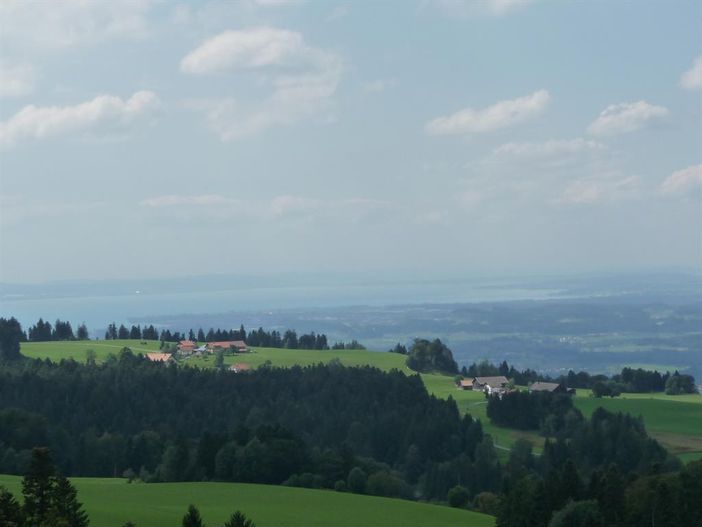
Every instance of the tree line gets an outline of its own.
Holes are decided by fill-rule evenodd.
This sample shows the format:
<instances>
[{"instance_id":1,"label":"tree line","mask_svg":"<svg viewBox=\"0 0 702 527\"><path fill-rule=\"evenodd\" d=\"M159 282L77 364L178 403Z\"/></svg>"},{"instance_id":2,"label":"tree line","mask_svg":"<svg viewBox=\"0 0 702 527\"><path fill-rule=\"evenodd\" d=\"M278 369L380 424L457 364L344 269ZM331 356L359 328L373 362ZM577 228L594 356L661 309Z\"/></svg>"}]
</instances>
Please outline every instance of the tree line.
<instances>
[{"instance_id":1,"label":"tree line","mask_svg":"<svg viewBox=\"0 0 702 527\"><path fill-rule=\"evenodd\" d=\"M591 374L585 371L575 372L571 369L567 374L555 377L542 374L532 369L518 370L504 361L498 365L485 360L461 369L461 376L469 378L484 376L504 376L511 380L516 385L526 386L536 381L555 382L571 388L590 389L596 397L609 396L617 396L623 393L640 393L665 392L671 395L676 395L684 393L697 393L694 376L679 373L678 371L661 373L654 370L624 367L621 372L610 377L603 374Z\"/></svg>"},{"instance_id":2,"label":"tree line","mask_svg":"<svg viewBox=\"0 0 702 527\"><path fill-rule=\"evenodd\" d=\"M173 331L166 329L159 330L152 325L147 326L135 325L128 327L123 324L118 325L114 322L109 324L104 336L104 340L152 340L173 343L185 340L203 343L209 342L239 340L245 341L249 346L294 349L319 350L339 349L356 350L366 350L364 346L355 339L348 342L335 342L330 346L327 334L313 332L300 334L293 330L289 329L282 333L276 330L265 331L262 327L247 332L242 324L239 329L226 330L210 328L206 333L201 327L195 332L192 328L187 332ZM7 340L7 349L13 347L11 343L78 340L88 340L90 337L88 329L84 323L79 325L75 334L69 321L56 320L53 325L41 318L25 332L15 318L0 318L0 346ZM0 347L0 358L4 356Z\"/></svg>"},{"instance_id":3,"label":"tree line","mask_svg":"<svg viewBox=\"0 0 702 527\"><path fill-rule=\"evenodd\" d=\"M57 319L53 326L51 323L40 318L35 325L28 328L27 332L23 331L18 321L13 317L8 319L0 318L0 338L15 339L19 342L34 341L34 342L51 341L85 340L89 339L89 333L85 323L80 324L74 333L74 331L70 322Z\"/></svg>"}]
</instances>

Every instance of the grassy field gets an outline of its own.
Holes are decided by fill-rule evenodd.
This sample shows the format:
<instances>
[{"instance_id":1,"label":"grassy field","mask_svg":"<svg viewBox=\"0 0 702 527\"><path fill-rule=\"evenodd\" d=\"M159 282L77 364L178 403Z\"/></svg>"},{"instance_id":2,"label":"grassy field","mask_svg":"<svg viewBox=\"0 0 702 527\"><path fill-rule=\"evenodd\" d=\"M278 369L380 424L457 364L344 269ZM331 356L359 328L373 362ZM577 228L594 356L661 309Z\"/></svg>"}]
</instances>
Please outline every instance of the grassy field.
<instances>
[{"instance_id":1,"label":"grassy field","mask_svg":"<svg viewBox=\"0 0 702 527\"><path fill-rule=\"evenodd\" d=\"M591 398L589 390L578 390L574 403L588 417L597 407L601 406L611 411L619 411L643 416L647 429L672 452L679 454L687 461L702 455L702 395L670 396L659 394L625 394L618 398ZM346 366L360 366L371 365L386 371L396 369L412 374L405 364L405 356L391 353L354 350L330 350L324 351L279 349L275 348L253 348L251 353L225 356L225 364L244 363L256 368L265 363L280 367L302 366L338 360ZM440 398L452 397L462 411L469 413L482 421L484 430L492 436L498 448L504 452L519 438L527 439L534 445L536 453L540 451L544 440L536 433L518 431L492 425L486 415L486 403L482 393L457 390L450 375L423 374L422 378L429 392ZM106 341L23 343L21 350L24 355L35 358L48 358L55 360L70 358L81 361L85 360L87 349L94 350L99 361L127 346L136 352L158 351L159 343L155 341L114 340ZM214 356L185 358L184 363L202 367L213 367Z\"/></svg>"},{"instance_id":2,"label":"grassy field","mask_svg":"<svg viewBox=\"0 0 702 527\"><path fill-rule=\"evenodd\" d=\"M455 385L453 377L434 374L422 374L421 376L429 393L441 398L452 397L456 402L460 410L471 415L475 418L480 419L485 432L491 435L495 444L500 451L507 451L517 439L526 439L534 445L534 452L539 453L542 449L544 439L536 433L510 429L493 425L487 417L487 402L483 393L470 390L458 390Z\"/></svg>"},{"instance_id":3,"label":"grassy field","mask_svg":"<svg viewBox=\"0 0 702 527\"><path fill-rule=\"evenodd\" d=\"M346 366L363 366L370 365L386 371L397 369L409 373L413 373L405 364L405 357L398 354L376 352L360 350L295 350L275 348L252 348L250 353L231 355L225 355L225 364L244 363L256 368L267 362L276 367L306 366L338 360ZM193 357L184 359L183 363L204 367L211 367L214 361L214 355L207 355L203 357Z\"/></svg>"},{"instance_id":4,"label":"grassy field","mask_svg":"<svg viewBox=\"0 0 702 527\"><path fill-rule=\"evenodd\" d=\"M109 354L117 354L123 347L129 347L132 351L144 353L150 351L159 351L160 341L121 340L99 341L91 340L89 341L34 342L21 343L21 354L31 358L48 358L54 361L71 358L77 361L85 361L87 350L94 350L97 361L104 361Z\"/></svg>"},{"instance_id":5,"label":"grassy field","mask_svg":"<svg viewBox=\"0 0 702 527\"><path fill-rule=\"evenodd\" d=\"M213 527L222 524L234 510L240 509L253 519L258 527L354 527L360 525L371 527L399 526L406 527L443 526L492 527L495 521L492 517L463 510L402 500L365 496L328 491L236 483L194 483L128 484L125 480L104 478L76 478L72 480L78 489L78 497L89 514L92 527L116 527L130 520L138 527L178 527L189 504L195 504L199 509L207 526ZM0 475L0 484L10 489L16 496L20 495L20 477Z\"/></svg>"},{"instance_id":6,"label":"grassy field","mask_svg":"<svg viewBox=\"0 0 702 527\"><path fill-rule=\"evenodd\" d=\"M598 399L591 397L586 390L580 390L574 401L576 406L587 416L591 415L597 407L603 407L608 410L642 416L647 429L651 435L657 439L672 452L686 455L682 458L687 461L694 459L695 455L702 456L702 395L668 396L664 394L624 394L615 398L604 398Z\"/></svg>"}]
</instances>

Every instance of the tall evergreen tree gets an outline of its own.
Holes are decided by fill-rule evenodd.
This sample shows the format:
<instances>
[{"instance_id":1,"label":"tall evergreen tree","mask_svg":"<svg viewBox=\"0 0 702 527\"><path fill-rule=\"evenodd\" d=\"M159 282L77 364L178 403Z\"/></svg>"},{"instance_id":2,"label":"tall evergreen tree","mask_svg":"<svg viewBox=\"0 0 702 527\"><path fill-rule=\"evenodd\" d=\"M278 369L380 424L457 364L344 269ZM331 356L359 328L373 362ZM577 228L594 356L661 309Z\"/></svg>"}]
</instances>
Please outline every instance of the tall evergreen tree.
<instances>
[{"instance_id":1,"label":"tall evergreen tree","mask_svg":"<svg viewBox=\"0 0 702 527\"><path fill-rule=\"evenodd\" d=\"M5 360L15 360L20 358L20 344L24 336L19 322L13 317L9 319L0 318L0 361Z\"/></svg>"},{"instance_id":2,"label":"tall evergreen tree","mask_svg":"<svg viewBox=\"0 0 702 527\"><path fill-rule=\"evenodd\" d=\"M118 330L118 334L117 335L118 339L128 339L130 338L130 334L128 329L122 324L121 324Z\"/></svg>"},{"instance_id":3,"label":"tall evergreen tree","mask_svg":"<svg viewBox=\"0 0 702 527\"><path fill-rule=\"evenodd\" d=\"M24 523L24 516L20 504L9 491L0 485L0 527L21 527Z\"/></svg>"},{"instance_id":4,"label":"tall evergreen tree","mask_svg":"<svg viewBox=\"0 0 702 527\"><path fill-rule=\"evenodd\" d=\"M31 526L41 525L47 520L52 501L52 489L54 481L55 471L48 448L34 448L28 471L22 481L22 491L24 498L24 510L27 524Z\"/></svg>"},{"instance_id":5,"label":"tall evergreen tree","mask_svg":"<svg viewBox=\"0 0 702 527\"><path fill-rule=\"evenodd\" d=\"M237 510L231 516L223 526L224 527L255 527L255 523L250 519L242 512Z\"/></svg>"},{"instance_id":6,"label":"tall evergreen tree","mask_svg":"<svg viewBox=\"0 0 702 527\"><path fill-rule=\"evenodd\" d=\"M182 523L182 527L204 527L199 511L194 505L190 505L186 514L183 518Z\"/></svg>"},{"instance_id":7,"label":"tall evergreen tree","mask_svg":"<svg viewBox=\"0 0 702 527\"><path fill-rule=\"evenodd\" d=\"M53 521L53 525L59 525L63 527L87 527L89 524L88 514L83 510L82 504L77 500L77 491L67 478L60 476L55 479L55 483L51 493L51 506L48 515Z\"/></svg>"},{"instance_id":8,"label":"tall evergreen tree","mask_svg":"<svg viewBox=\"0 0 702 527\"><path fill-rule=\"evenodd\" d=\"M77 328L76 337L79 340L88 340L89 338L89 332L87 327L84 322Z\"/></svg>"},{"instance_id":9,"label":"tall evergreen tree","mask_svg":"<svg viewBox=\"0 0 702 527\"><path fill-rule=\"evenodd\" d=\"M142 334L140 326L138 326L132 325L132 326L129 333L129 338L133 340L138 340L142 338Z\"/></svg>"},{"instance_id":10,"label":"tall evergreen tree","mask_svg":"<svg viewBox=\"0 0 702 527\"><path fill-rule=\"evenodd\" d=\"M48 341L52 341L52 326L48 321L44 322L42 318L40 318L37 323L33 326L29 328L28 333L29 340L39 342Z\"/></svg>"}]
</instances>

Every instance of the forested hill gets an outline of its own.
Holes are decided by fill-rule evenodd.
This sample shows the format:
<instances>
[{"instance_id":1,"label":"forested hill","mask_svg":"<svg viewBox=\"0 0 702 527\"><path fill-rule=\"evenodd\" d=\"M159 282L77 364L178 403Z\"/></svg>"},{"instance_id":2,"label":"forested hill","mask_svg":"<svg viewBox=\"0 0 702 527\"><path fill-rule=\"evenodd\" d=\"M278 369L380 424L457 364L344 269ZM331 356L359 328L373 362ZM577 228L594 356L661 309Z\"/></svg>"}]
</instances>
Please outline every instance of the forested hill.
<instances>
[{"instance_id":1,"label":"forested hill","mask_svg":"<svg viewBox=\"0 0 702 527\"><path fill-rule=\"evenodd\" d=\"M35 445L49 444L59 467L70 475L121 475L128 469L154 480L199 480L203 478L280 484L294 475L313 474L320 486L332 487L356 466L364 477L380 472L394 488L378 494L410 495L410 487L434 464L466 456L470 462L483 435L479 422L460 416L455 403L429 396L420 378L396 372L385 373L373 368L345 368L336 364L290 369L261 368L252 374L237 374L185 367L165 367L124 351L117 360L100 366L86 367L70 361L56 364L34 360L4 368L0 376L0 442L3 446L1 472L22 473L23 452Z\"/></svg>"}]
</instances>

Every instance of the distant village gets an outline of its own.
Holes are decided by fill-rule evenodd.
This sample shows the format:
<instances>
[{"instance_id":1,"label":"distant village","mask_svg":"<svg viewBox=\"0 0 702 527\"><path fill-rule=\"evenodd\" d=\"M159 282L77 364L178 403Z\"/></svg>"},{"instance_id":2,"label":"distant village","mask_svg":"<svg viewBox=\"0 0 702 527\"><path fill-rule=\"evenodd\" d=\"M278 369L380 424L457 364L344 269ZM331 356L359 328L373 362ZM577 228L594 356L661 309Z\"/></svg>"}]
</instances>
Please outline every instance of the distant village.
<instances>
[{"instance_id":1,"label":"distant village","mask_svg":"<svg viewBox=\"0 0 702 527\"><path fill-rule=\"evenodd\" d=\"M249 349L245 341L241 340L221 341L210 342L199 345L196 341L190 340L180 340L175 347L175 352L166 351L156 352L147 352L144 357L153 362L162 362L164 363L175 362L175 357L187 358L193 356L202 356L207 354L226 353L247 353ZM250 370L249 364L237 363L230 366L229 370L237 373Z\"/></svg>"},{"instance_id":2,"label":"distant village","mask_svg":"<svg viewBox=\"0 0 702 527\"><path fill-rule=\"evenodd\" d=\"M477 376L470 379L458 379L455 384L459 390L466 390L481 391L490 396L497 396L501 398L506 394L518 391L510 381L504 376L487 376L483 377ZM528 388L530 392L539 392L560 393L572 395L576 394L576 389L567 387L561 383L536 381L530 384Z\"/></svg>"}]
</instances>

